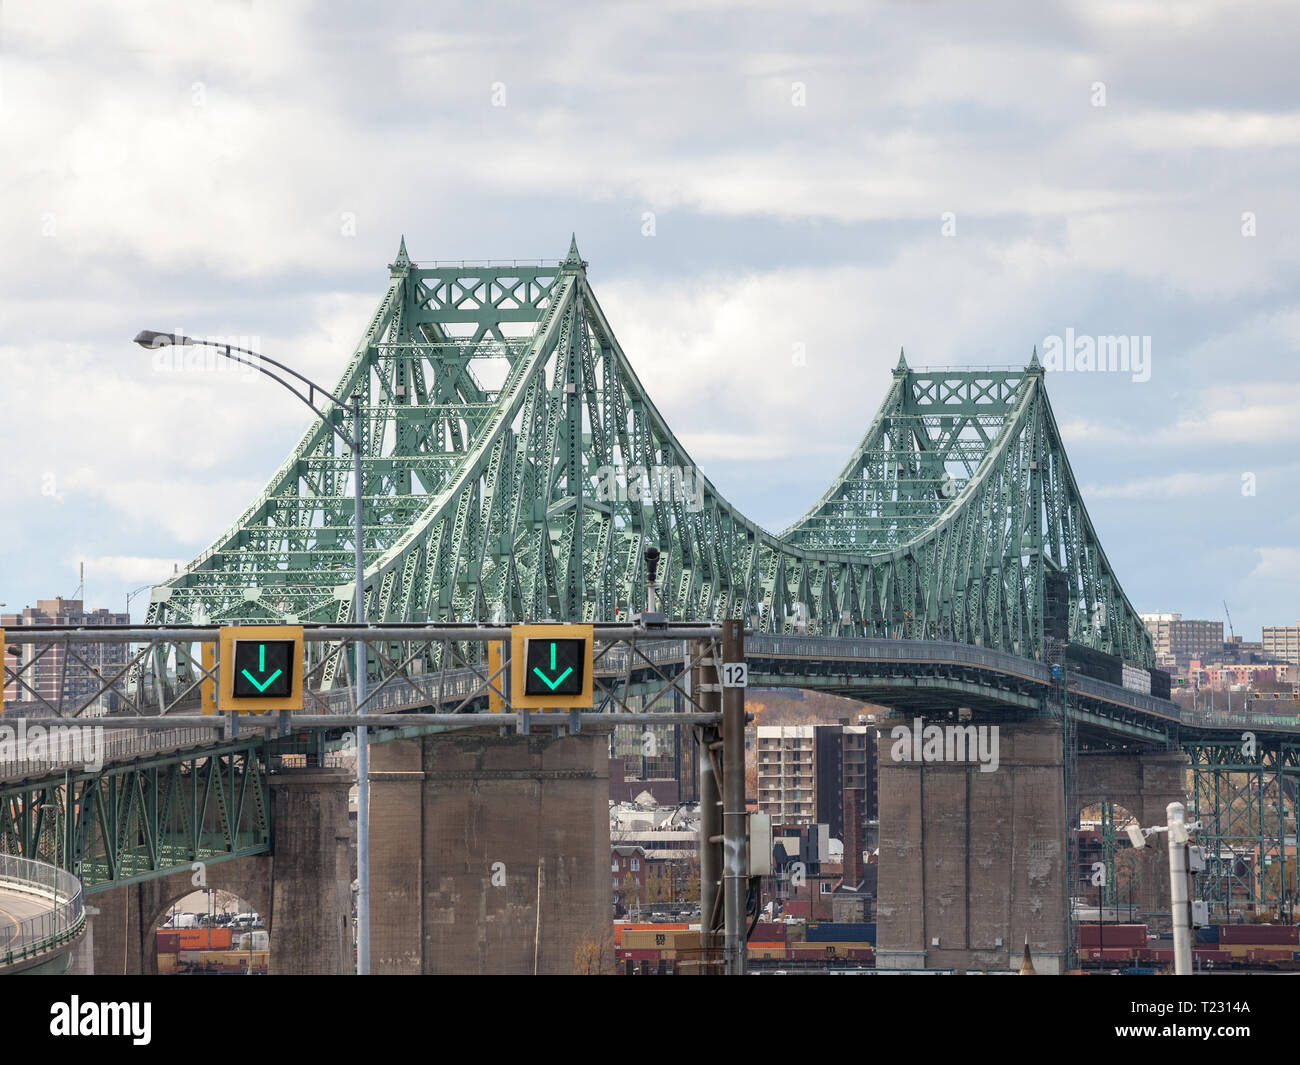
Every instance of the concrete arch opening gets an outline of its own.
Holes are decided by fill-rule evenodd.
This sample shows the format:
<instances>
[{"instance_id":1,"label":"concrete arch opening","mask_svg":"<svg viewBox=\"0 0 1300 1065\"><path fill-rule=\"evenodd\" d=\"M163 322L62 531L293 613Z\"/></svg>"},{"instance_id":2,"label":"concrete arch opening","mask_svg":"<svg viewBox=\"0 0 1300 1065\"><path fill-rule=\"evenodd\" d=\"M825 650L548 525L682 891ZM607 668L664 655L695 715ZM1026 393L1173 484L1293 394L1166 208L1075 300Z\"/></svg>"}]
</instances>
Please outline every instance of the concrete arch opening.
<instances>
[{"instance_id":1,"label":"concrete arch opening","mask_svg":"<svg viewBox=\"0 0 1300 1065\"><path fill-rule=\"evenodd\" d=\"M155 924L152 937L154 972L166 975L267 975L270 971L271 945L269 919L254 904L233 891L207 886L174 899Z\"/></svg>"},{"instance_id":2,"label":"concrete arch opening","mask_svg":"<svg viewBox=\"0 0 1300 1065\"><path fill-rule=\"evenodd\" d=\"M1078 865L1071 890L1075 920L1079 923L1145 923L1146 916L1142 909L1144 872L1148 856L1134 848L1125 830L1131 824L1140 824L1138 818L1118 802L1102 801L1089 804L1081 810L1076 835Z\"/></svg>"}]
</instances>

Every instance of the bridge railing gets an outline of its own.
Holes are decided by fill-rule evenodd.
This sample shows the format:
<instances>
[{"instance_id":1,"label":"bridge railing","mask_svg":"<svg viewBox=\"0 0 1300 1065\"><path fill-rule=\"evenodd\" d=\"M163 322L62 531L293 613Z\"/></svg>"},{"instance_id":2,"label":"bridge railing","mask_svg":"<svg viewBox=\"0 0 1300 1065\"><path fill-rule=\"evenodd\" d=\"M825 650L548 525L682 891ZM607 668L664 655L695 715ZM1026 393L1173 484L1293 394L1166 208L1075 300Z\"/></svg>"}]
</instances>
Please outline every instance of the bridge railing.
<instances>
[{"instance_id":1,"label":"bridge railing","mask_svg":"<svg viewBox=\"0 0 1300 1065\"><path fill-rule=\"evenodd\" d=\"M1258 713L1247 710L1233 713L1198 710L1184 707L1181 711L1181 720L1185 723L1211 727L1218 725L1231 728L1238 728L1255 726L1275 728L1287 728L1300 729L1300 722L1295 715L1286 715Z\"/></svg>"},{"instance_id":2,"label":"bridge railing","mask_svg":"<svg viewBox=\"0 0 1300 1065\"><path fill-rule=\"evenodd\" d=\"M94 719L60 721L57 717L33 720L8 717L0 720L14 730L14 742L0 747L0 780L42 775L71 766L84 767L94 771L104 764L141 757L154 753L217 742L221 737L215 728L174 728L148 731L105 728Z\"/></svg>"},{"instance_id":3,"label":"bridge railing","mask_svg":"<svg viewBox=\"0 0 1300 1065\"><path fill-rule=\"evenodd\" d=\"M914 662L918 661L970 665L992 668L1045 683L1050 680L1050 671L1047 666L1030 659L991 649L949 642L871 638L786 635L755 635L746 637L745 651L748 658L778 657Z\"/></svg>"},{"instance_id":4,"label":"bridge railing","mask_svg":"<svg viewBox=\"0 0 1300 1065\"><path fill-rule=\"evenodd\" d=\"M0 942L0 964L7 965L33 957L75 937L84 925L85 917L82 885L79 879L67 871L42 862L6 854L0 854L0 890L48 901L49 907L43 912L17 921L6 942Z\"/></svg>"}]
</instances>

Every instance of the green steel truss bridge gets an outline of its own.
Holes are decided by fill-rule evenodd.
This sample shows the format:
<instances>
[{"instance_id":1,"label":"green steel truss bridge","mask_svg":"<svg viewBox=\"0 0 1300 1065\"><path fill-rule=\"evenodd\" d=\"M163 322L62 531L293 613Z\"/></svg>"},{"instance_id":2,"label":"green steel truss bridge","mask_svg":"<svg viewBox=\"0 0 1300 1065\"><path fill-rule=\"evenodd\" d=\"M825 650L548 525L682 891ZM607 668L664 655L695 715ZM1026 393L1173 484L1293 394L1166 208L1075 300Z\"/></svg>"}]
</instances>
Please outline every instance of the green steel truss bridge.
<instances>
[{"instance_id":1,"label":"green steel truss bridge","mask_svg":"<svg viewBox=\"0 0 1300 1065\"><path fill-rule=\"evenodd\" d=\"M619 624L645 608L644 548L658 547L660 608L677 624L744 618L753 683L811 687L898 706L1040 717L1061 707L1070 746L1186 750L1191 757L1192 815L1201 817L1215 854L1282 851L1300 791L1300 731L1292 711L1242 720L1200 714L1119 687L1052 673L1062 638L1149 667L1153 645L1101 548L1068 462L1036 355L1022 369L913 371L900 355L882 405L838 477L798 521L776 535L748 520L700 472L642 386L589 284L575 242L561 262L415 264L402 242L382 298L333 392L346 402L359 394L363 413L363 515L372 714L483 708L482 658L451 640L423 637L414 644L398 627L553 620ZM130 683L135 700L192 709L199 668L190 643L217 624L288 622L322 627L308 644L315 713L355 711L347 674L354 631L351 458L315 420L239 519L179 574L154 590ZM99 773L56 771L0 784L0 850L49 858L80 870L90 891L270 848L265 780L287 739L215 737L114 760ZM1224 874L1209 897L1276 901L1282 892L1258 864ZM1259 733L1259 751L1243 756L1238 743L1243 726ZM315 726L304 749L324 752L325 726ZM326 414L342 426L350 411L329 404Z\"/></svg>"},{"instance_id":2,"label":"green steel truss bridge","mask_svg":"<svg viewBox=\"0 0 1300 1065\"><path fill-rule=\"evenodd\" d=\"M744 618L759 632L945 640L1042 658L1045 583L1050 573L1064 591L1071 641L1152 665L1152 644L1103 551L1066 458L1036 355L1024 369L912 371L900 355L888 393L866 434L831 487L791 528L774 535L748 519L705 478L646 393L593 292L575 242L560 263L417 266L402 242L383 295L334 392L343 399L361 396L367 613L369 622L622 621L645 606L644 548L658 547L663 610L680 621ZM147 623L344 622L352 619L353 495L349 458L327 427L316 420L247 511L186 569L154 590ZM348 411L331 406L325 412L342 423Z\"/></svg>"}]
</instances>

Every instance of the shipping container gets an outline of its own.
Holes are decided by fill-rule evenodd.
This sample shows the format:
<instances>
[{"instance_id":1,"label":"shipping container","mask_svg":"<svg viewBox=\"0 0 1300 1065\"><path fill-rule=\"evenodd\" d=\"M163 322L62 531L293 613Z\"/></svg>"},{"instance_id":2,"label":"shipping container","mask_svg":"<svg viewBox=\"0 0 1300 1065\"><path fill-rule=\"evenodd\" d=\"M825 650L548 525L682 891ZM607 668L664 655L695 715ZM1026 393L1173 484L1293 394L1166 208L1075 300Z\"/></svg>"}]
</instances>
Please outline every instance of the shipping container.
<instances>
[{"instance_id":1,"label":"shipping container","mask_svg":"<svg viewBox=\"0 0 1300 1065\"><path fill-rule=\"evenodd\" d=\"M1219 925L1211 925L1194 929L1195 944L1202 944L1217 945L1219 941Z\"/></svg>"},{"instance_id":2,"label":"shipping container","mask_svg":"<svg viewBox=\"0 0 1300 1065\"><path fill-rule=\"evenodd\" d=\"M1130 961L1134 960L1136 952L1135 948L1115 948L1107 947L1100 949L1100 956L1102 961L1111 962Z\"/></svg>"},{"instance_id":3,"label":"shipping container","mask_svg":"<svg viewBox=\"0 0 1300 1065\"><path fill-rule=\"evenodd\" d=\"M843 922L837 923L819 922L806 925L806 939L809 943L816 942L850 942L874 944L876 927L874 922L868 923L851 923Z\"/></svg>"},{"instance_id":4,"label":"shipping container","mask_svg":"<svg viewBox=\"0 0 1300 1065\"><path fill-rule=\"evenodd\" d=\"M265 931L244 932L233 938L227 933L228 942L224 945L230 949L247 951L251 948L254 952L269 950L269 933ZM212 947L218 947L215 942Z\"/></svg>"},{"instance_id":5,"label":"shipping container","mask_svg":"<svg viewBox=\"0 0 1300 1065\"><path fill-rule=\"evenodd\" d=\"M1141 924L1078 924L1079 938L1078 942L1081 947L1129 947L1138 948L1145 947L1147 940L1146 924Z\"/></svg>"},{"instance_id":6,"label":"shipping container","mask_svg":"<svg viewBox=\"0 0 1300 1065\"><path fill-rule=\"evenodd\" d=\"M626 950L616 951L616 956L619 961L631 960L636 961L658 961L660 957L660 952L655 950Z\"/></svg>"},{"instance_id":7,"label":"shipping container","mask_svg":"<svg viewBox=\"0 0 1300 1065\"><path fill-rule=\"evenodd\" d=\"M1291 961L1294 952L1288 949L1273 947L1260 948L1256 947L1249 950L1247 956L1249 961L1264 962Z\"/></svg>"},{"instance_id":8,"label":"shipping container","mask_svg":"<svg viewBox=\"0 0 1300 1065\"><path fill-rule=\"evenodd\" d=\"M803 947L792 947L787 949L787 955L790 960L805 961L825 961L827 957L826 951L813 948Z\"/></svg>"},{"instance_id":9,"label":"shipping container","mask_svg":"<svg viewBox=\"0 0 1300 1065\"><path fill-rule=\"evenodd\" d=\"M818 950L824 956L829 957L846 958L850 950L872 949L872 944L861 942L825 942L821 941L813 942L809 941L802 949L811 950Z\"/></svg>"},{"instance_id":10,"label":"shipping container","mask_svg":"<svg viewBox=\"0 0 1300 1065\"><path fill-rule=\"evenodd\" d=\"M180 948L180 933L176 931L160 930L156 934L156 954L161 955L174 955Z\"/></svg>"},{"instance_id":11,"label":"shipping container","mask_svg":"<svg viewBox=\"0 0 1300 1065\"><path fill-rule=\"evenodd\" d=\"M749 938L749 944L760 942L784 945L786 941L786 927L783 923L759 922L754 928Z\"/></svg>"},{"instance_id":12,"label":"shipping container","mask_svg":"<svg viewBox=\"0 0 1300 1065\"><path fill-rule=\"evenodd\" d=\"M1300 929L1293 925L1260 925L1228 925L1220 926L1219 942L1221 945L1240 944L1266 946L1300 944Z\"/></svg>"},{"instance_id":13,"label":"shipping container","mask_svg":"<svg viewBox=\"0 0 1300 1065\"><path fill-rule=\"evenodd\" d=\"M231 930L227 928L208 928L202 928L181 930L175 933L179 938L179 948L183 950L228 950L231 946Z\"/></svg>"},{"instance_id":14,"label":"shipping container","mask_svg":"<svg viewBox=\"0 0 1300 1065\"><path fill-rule=\"evenodd\" d=\"M875 959L875 949L864 947L858 948L850 948L847 953L849 960L860 961L874 963Z\"/></svg>"},{"instance_id":15,"label":"shipping container","mask_svg":"<svg viewBox=\"0 0 1300 1065\"><path fill-rule=\"evenodd\" d=\"M747 957L752 960L759 959L775 959L782 960L786 958L787 952L783 946L769 943L751 944L750 944L747 951Z\"/></svg>"},{"instance_id":16,"label":"shipping container","mask_svg":"<svg viewBox=\"0 0 1300 1065\"><path fill-rule=\"evenodd\" d=\"M622 938L624 948L635 950L655 949L668 950L696 948L700 947L700 934L698 930L682 929L639 929L625 931Z\"/></svg>"},{"instance_id":17,"label":"shipping container","mask_svg":"<svg viewBox=\"0 0 1300 1065\"><path fill-rule=\"evenodd\" d=\"M656 923L644 922L640 923L626 922L615 922L613 926L614 930L614 944L619 947L622 943L622 935L625 930L645 930L649 929L658 930L681 930L689 928L686 923Z\"/></svg>"}]
</instances>

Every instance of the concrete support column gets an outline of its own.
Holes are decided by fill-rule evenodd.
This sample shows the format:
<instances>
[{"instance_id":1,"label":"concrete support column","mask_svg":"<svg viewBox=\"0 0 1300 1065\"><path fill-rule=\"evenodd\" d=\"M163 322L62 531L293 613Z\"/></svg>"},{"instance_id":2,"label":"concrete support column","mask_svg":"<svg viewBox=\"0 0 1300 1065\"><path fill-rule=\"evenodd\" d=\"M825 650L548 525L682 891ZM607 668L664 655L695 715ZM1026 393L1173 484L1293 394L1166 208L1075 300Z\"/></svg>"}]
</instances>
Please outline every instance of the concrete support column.
<instances>
[{"instance_id":1,"label":"concrete support column","mask_svg":"<svg viewBox=\"0 0 1300 1065\"><path fill-rule=\"evenodd\" d=\"M564 731L565 718L555 714L559 734L537 713L529 736L502 735L495 729L464 729L423 738L423 973L571 974L579 956L611 965L611 886L608 800L609 728L586 724L577 736ZM414 841L391 839L391 826L379 822L373 837L375 849L412 846Z\"/></svg>"},{"instance_id":2,"label":"concrete support column","mask_svg":"<svg viewBox=\"0 0 1300 1065\"><path fill-rule=\"evenodd\" d=\"M98 893L88 897L87 901L97 909L94 941L91 949L94 973L98 975L117 975L140 974L144 972L141 939L142 934L138 891L134 885Z\"/></svg>"},{"instance_id":3,"label":"concrete support column","mask_svg":"<svg viewBox=\"0 0 1300 1065\"><path fill-rule=\"evenodd\" d=\"M418 739L373 744L370 763L371 799L371 873L372 895L371 932L371 961L373 974L420 974L422 964L424 936L424 854L421 842L424 838L424 781L422 744Z\"/></svg>"},{"instance_id":4,"label":"concrete support column","mask_svg":"<svg viewBox=\"0 0 1300 1065\"><path fill-rule=\"evenodd\" d=\"M959 724L946 716L921 720L921 743L913 742L917 714L889 718L879 735L880 857L877 915L879 968L1003 970L1018 968L1026 935L1038 973L1063 972L1065 953L1065 808L1060 726L1049 723L1004 724L986 735L997 755L997 761L946 761L946 730ZM941 728L937 758L929 727Z\"/></svg>"},{"instance_id":5,"label":"concrete support column","mask_svg":"<svg viewBox=\"0 0 1300 1065\"><path fill-rule=\"evenodd\" d=\"M352 859L348 799L353 776L346 770L315 768L285 771L271 776L274 836L271 972L275 974L346 974L354 972L352 904L351 899Z\"/></svg>"}]
</instances>

